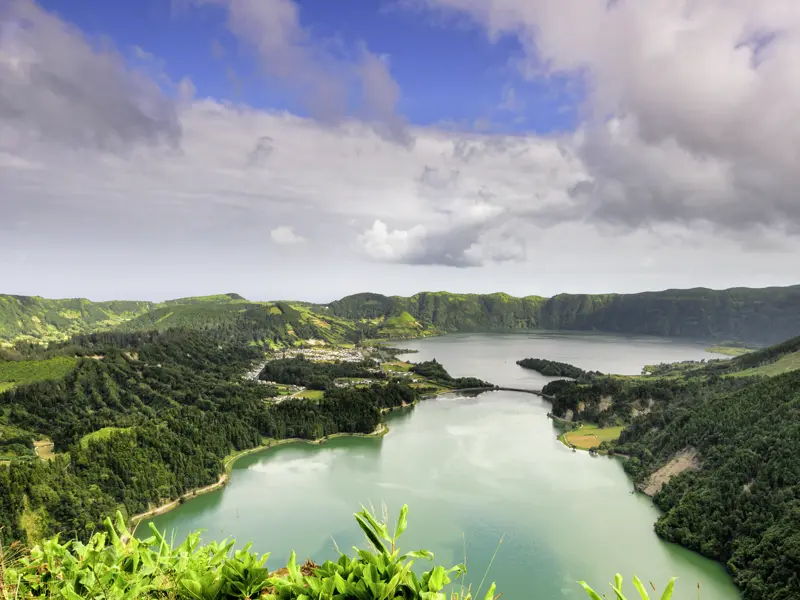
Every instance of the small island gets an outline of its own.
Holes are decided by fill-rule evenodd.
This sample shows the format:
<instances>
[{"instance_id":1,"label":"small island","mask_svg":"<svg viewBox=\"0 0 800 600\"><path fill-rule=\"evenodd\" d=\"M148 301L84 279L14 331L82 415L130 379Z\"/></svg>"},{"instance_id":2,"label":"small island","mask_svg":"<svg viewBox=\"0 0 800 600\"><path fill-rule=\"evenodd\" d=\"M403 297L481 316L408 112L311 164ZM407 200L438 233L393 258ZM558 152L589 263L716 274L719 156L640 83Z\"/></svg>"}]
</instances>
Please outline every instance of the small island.
<instances>
[{"instance_id":1,"label":"small island","mask_svg":"<svg viewBox=\"0 0 800 600\"><path fill-rule=\"evenodd\" d=\"M602 375L602 373L596 372L589 372L570 364L551 360L536 358L526 358L518 361L516 364L524 368L536 371L545 376L554 377L567 377L573 379L580 379L592 375Z\"/></svg>"}]
</instances>

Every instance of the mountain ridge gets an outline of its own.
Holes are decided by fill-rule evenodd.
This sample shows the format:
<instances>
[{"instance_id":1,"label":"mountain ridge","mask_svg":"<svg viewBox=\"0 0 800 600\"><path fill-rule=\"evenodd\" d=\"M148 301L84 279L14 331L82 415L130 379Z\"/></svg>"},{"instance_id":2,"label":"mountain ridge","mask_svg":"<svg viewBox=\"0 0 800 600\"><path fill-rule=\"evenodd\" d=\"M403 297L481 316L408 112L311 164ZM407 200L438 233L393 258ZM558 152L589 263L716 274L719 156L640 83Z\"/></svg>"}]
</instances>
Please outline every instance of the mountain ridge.
<instances>
[{"instance_id":1,"label":"mountain ridge","mask_svg":"<svg viewBox=\"0 0 800 600\"><path fill-rule=\"evenodd\" d=\"M439 292L420 292L411 296L391 296L370 292L352 294L325 304L296 301L253 302L236 293L180 298L160 302L138 301L93 302L84 298L50 300L37 296L0 295L0 340L28 339L45 342L61 340L78 333L89 333L121 327L128 330L150 326L171 326L170 321L184 323L182 316L173 312L194 313L191 326L202 326L202 312L214 313L213 320L218 323L221 314L239 312L258 307L283 313L299 310L306 314L315 313L319 319L337 318L340 325L352 332L351 339L380 338L401 338L469 331L554 330L588 331L734 341L760 345L769 345L800 334L800 285L784 287L711 289L702 287L622 294L558 294L549 298L535 295L517 297L501 292L486 294Z\"/></svg>"}]
</instances>

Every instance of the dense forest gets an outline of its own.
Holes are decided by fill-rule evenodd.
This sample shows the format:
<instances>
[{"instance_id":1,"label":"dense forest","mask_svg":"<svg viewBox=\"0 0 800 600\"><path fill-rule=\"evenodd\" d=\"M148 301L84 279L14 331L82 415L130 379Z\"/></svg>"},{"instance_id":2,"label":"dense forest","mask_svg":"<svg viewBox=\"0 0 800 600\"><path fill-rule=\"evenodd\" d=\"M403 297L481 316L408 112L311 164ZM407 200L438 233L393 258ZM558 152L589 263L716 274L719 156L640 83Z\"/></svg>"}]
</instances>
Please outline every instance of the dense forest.
<instances>
[{"instance_id":1,"label":"dense forest","mask_svg":"<svg viewBox=\"0 0 800 600\"><path fill-rule=\"evenodd\" d=\"M357 362L315 362L307 359L302 356L291 358L268 361L259 375L259 379L284 384L304 386L310 389L323 390L330 388L336 378L386 379L387 375L381 371L377 362L370 359Z\"/></svg>"},{"instance_id":2,"label":"dense forest","mask_svg":"<svg viewBox=\"0 0 800 600\"><path fill-rule=\"evenodd\" d=\"M299 302L251 302L234 293L156 302L93 302L84 299L48 300L37 297L0 295L0 339L13 340L24 337L47 341L62 340L73 334L120 328L130 331L163 330L180 327L223 329L245 328L242 324L268 320L271 330L253 341L273 345L289 345L299 340L314 338L334 342L359 342L373 338L404 338L451 332L537 329L591 331L685 337L764 345L773 344L800 333L800 286L755 289L743 288L712 290L701 288L630 294L562 294L549 298L537 296L513 297L506 294L457 294L445 292L423 292L410 297L389 297L373 293L354 294L322 306Z\"/></svg>"},{"instance_id":3,"label":"dense forest","mask_svg":"<svg viewBox=\"0 0 800 600\"><path fill-rule=\"evenodd\" d=\"M726 563L747 600L770 598L800 598L800 463L797 459L797 450L800 446L800 370L775 377L751 380L731 378L700 387L692 393L678 393L668 402L656 404L651 412L635 419L623 432L614 449L633 457L625 463L626 470L638 481L644 481L652 471L687 449L697 452L701 468L684 472L668 482L655 497L655 502L665 511L656 524L656 532L663 537Z\"/></svg>"},{"instance_id":4,"label":"dense forest","mask_svg":"<svg viewBox=\"0 0 800 600\"><path fill-rule=\"evenodd\" d=\"M800 598L800 466L796 456L800 443L800 369L767 378L754 370L778 363L795 355L800 345L799 337L769 348L725 361L679 363L647 368L647 377L621 377L592 374L579 380L557 380L544 385L543 392L554 397L552 415L563 419L595 423L604 426L626 424L617 442L604 442L600 448L629 457L623 464L640 489L645 489L653 473L685 456L692 465L653 490L655 502L664 512L655 525L657 534L726 564L747 600L770 598ZM666 376L652 377L654 369Z\"/></svg>"},{"instance_id":5,"label":"dense forest","mask_svg":"<svg viewBox=\"0 0 800 600\"><path fill-rule=\"evenodd\" d=\"M411 372L415 373L427 378L436 383L452 389L463 389L489 387L491 384L477 378L469 377L453 378L440 363L434 359L432 360L419 363L410 368Z\"/></svg>"},{"instance_id":6,"label":"dense forest","mask_svg":"<svg viewBox=\"0 0 800 600\"><path fill-rule=\"evenodd\" d=\"M21 385L0 394L3 432L14 434L6 441L28 450L37 435L52 438L58 455L51 461L14 461L0 468L0 538L7 542L16 539L35 539L58 532L85 540L107 516L119 508L131 516L190 490L216 482L222 470L223 458L231 453L260 445L264 439L302 438L315 439L341 432L370 434L381 422L381 409L413 403L419 392L402 382L379 382L370 387L329 390L321 400L288 399L278 403L269 401L275 393L274 387L243 379L242 374L262 353L259 349L236 342L224 342L219 332L175 330L140 334L110 333L79 337L63 345L62 351L80 347L89 357L79 359L74 369L62 378Z\"/></svg>"},{"instance_id":7,"label":"dense forest","mask_svg":"<svg viewBox=\"0 0 800 600\"><path fill-rule=\"evenodd\" d=\"M556 377L567 377L573 379L579 379L588 377L590 373L571 364L539 358L526 358L518 361L516 364L524 368L534 370L545 376ZM602 375L598 371L593 375Z\"/></svg>"},{"instance_id":8,"label":"dense forest","mask_svg":"<svg viewBox=\"0 0 800 600\"><path fill-rule=\"evenodd\" d=\"M549 298L534 296L517 298L504 294L456 294L444 292L425 292L409 297L387 297L376 294L357 294L329 303L323 310L350 320L387 318L406 312L427 329L443 332L525 329L577 330L732 340L757 344L771 344L800 333L800 286L782 288L711 290L703 288L632 294L562 294Z\"/></svg>"}]
</instances>

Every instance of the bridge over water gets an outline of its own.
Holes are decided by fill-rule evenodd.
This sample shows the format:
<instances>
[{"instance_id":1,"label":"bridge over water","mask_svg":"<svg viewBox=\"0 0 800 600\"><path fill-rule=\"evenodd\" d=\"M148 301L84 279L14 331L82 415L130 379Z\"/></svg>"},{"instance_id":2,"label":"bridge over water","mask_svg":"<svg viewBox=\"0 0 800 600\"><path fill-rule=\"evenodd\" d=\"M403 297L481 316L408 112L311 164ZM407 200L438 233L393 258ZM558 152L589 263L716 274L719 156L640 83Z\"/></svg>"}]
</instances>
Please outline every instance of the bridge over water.
<instances>
[{"instance_id":1,"label":"bridge over water","mask_svg":"<svg viewBox=\"0 0 800 600\"><path fill-rule=\"evenodd\" d=\"M546 394L541 390L534 389L518 388L499 386L486 386L484 387L480 387L460 389L454 390L454 392L478 392L476 393L491 391L507 391L531 394L539 396L550 401L554 401L554 396Z\"/></svg>"}]
</instances>

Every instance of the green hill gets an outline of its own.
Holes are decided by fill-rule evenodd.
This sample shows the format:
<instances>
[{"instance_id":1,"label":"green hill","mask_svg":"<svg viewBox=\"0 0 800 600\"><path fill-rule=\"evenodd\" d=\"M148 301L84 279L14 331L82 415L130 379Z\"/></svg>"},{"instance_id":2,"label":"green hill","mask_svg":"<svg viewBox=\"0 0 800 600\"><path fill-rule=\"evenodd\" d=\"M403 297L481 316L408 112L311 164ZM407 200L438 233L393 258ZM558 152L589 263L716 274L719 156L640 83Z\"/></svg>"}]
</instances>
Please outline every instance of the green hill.
<instances>
[{"instance_id":1,"label":"green hill","mask_svg":"<svg viewBox=\"0 0 800 600\"><path fill-rule=\"evenodd\" d=\"M631 294L561 294L548 299L536 296L518 298L503 294L454 294L446 292L425 292L409 297L387 297L376 294L357 294L329 303L325 309L342 318L371 320L379 325L385 319L407 312L422 325L422 331L436 332L514 330L520 329L580 330L727 340L763 345L775 343L793 335L800 335L800 286L780 288L711 290L703 288Z\"/></svg>"},{"instance_id":2,"label":"green hill","mask_svg":"<svg viewBox=\"0 0 800 600\"><path fill-rule=\"evenodd\" d=\"M795 371L765 379L741 380L741 387L680 397L633 421L619 439L617 450L632 457L625 466L643 487L660 475L674 473L655 494L655 502L664 512L655 526L660 536L725 563L747 599L800 598L800 526L800 464L797 460L797 450L800 446L800 371ZM681 458L692 468L681 469Z\"/></svg>"},{"instance_id":3,"label":"green hill","mask_svg":"<svg viewBox=\"0 0 800 600\"><path fill-rule=\"evenodd\" d=\"M633 478L637 489L653 497L663 512L654 526L660 536L726 564L747 600L800 597L800 463L796 459L800 441L800 364L796 359L800 346L800 336L774 346L731 359L663 365L646 369L652 374L633 378L585 372L578 381L558 380L545 384L543 391L552 397L552 415L567 429L582 421L581 431L596 430L597 424L616 434L624 427L617 441L600 441L599 452L610 451L627 457L623 467Z\"/></svg>"},{"instance_id":4,"label":"green hill","mask_svg":"<svg viewBox=\"0 0 800 600\"><path fill-rule=\"evenodd\" d=\"M201 301L187 304L172 304L156 308L122 324L118 329L126 332L149 331L164 331L174 328L201 330L215 330L222 337L233 337L253 342L261 342L274 346L293 345L305 340L321 340L331 344L351 343L357 339L356 326L351 322L332 316L315 313L302 304L282 302L270 303L254 303L236 300L227 300L221 303Z\"/></svg>"},{"instance_id":5,"label":"green hill","mask_svg":"<svg viewBox=\"0 0 800 600\"><path fill-rule=\"evenodd\" d=\"M217 294L213 295L189 297L169 300L159 303L159 306L195 304L215 304L239 302L248 302L245 298L238 294L234 293L228 293L224 294Z\"/></svg>"},{"instance_id":6,"label":"green hill","mask_svg":"<svg viewBox=\"0 0 800 600\"><path fill-rule=\"evenodd\" d=\"M63 341L74 335L113 330L125 332L162 331L172 328L207 330L217 329L224 336L235 332L240 336L254 336L250 341L265 341L280 345L290 345L306 339L320 339L332 344L349 343L359 338L356 324L332 315L318 314L302 303L275 302L271 303L249 302L240 295L230 294L175 299L156 304L148 302L93 302L85 299L67 300L48 300L37 297L11 296L0 296L0 339L9 342L24 340L39 342Z\"/></svg>"},{"instance_id":7,"label":"green hill","mask_svg":"<svg viewBox=\"0 0 800 600\"><path fill-rule=\"evenodd\" d=\"M29 339L45 341L64 339L70 335L119 328L134 331L150 328L162 329L179 326L207 328L234 321L242 314L259 308L294 316L285 323L286 339L306 339L306 335L297 332L310 325L307 335L330 341L371 338L410 337L461 331L501 331L535 329L592 331L722 340L734 344L769 345L800 333L800 286L779 288L711 290L703 288L631 294L562 294L549 298L530 296L519 298L503 294L457 294L446 292L423 292L410 297L389 297L372 293L355 294L324 305L295 302L257 303L233 293L171 300L157 304L146 302L93 302L84 299L64 300L46 300L38 297L0 296L0 340Z\"/></svg>"},{"instance_id":8,"label":"green hill","mask_svg":"<svg viewBox=\"0 0 800 600\"><path fill-rule=\"evenodd\" d=\"M125 301L95 302L85 299L70 299L50 300L35 296L0 295L0 339L10 340L24 338L40 341L50 341L64 339L70 335L112 328L152 308L154 304L149 302Z\"/></svg>"}]
</instances>

